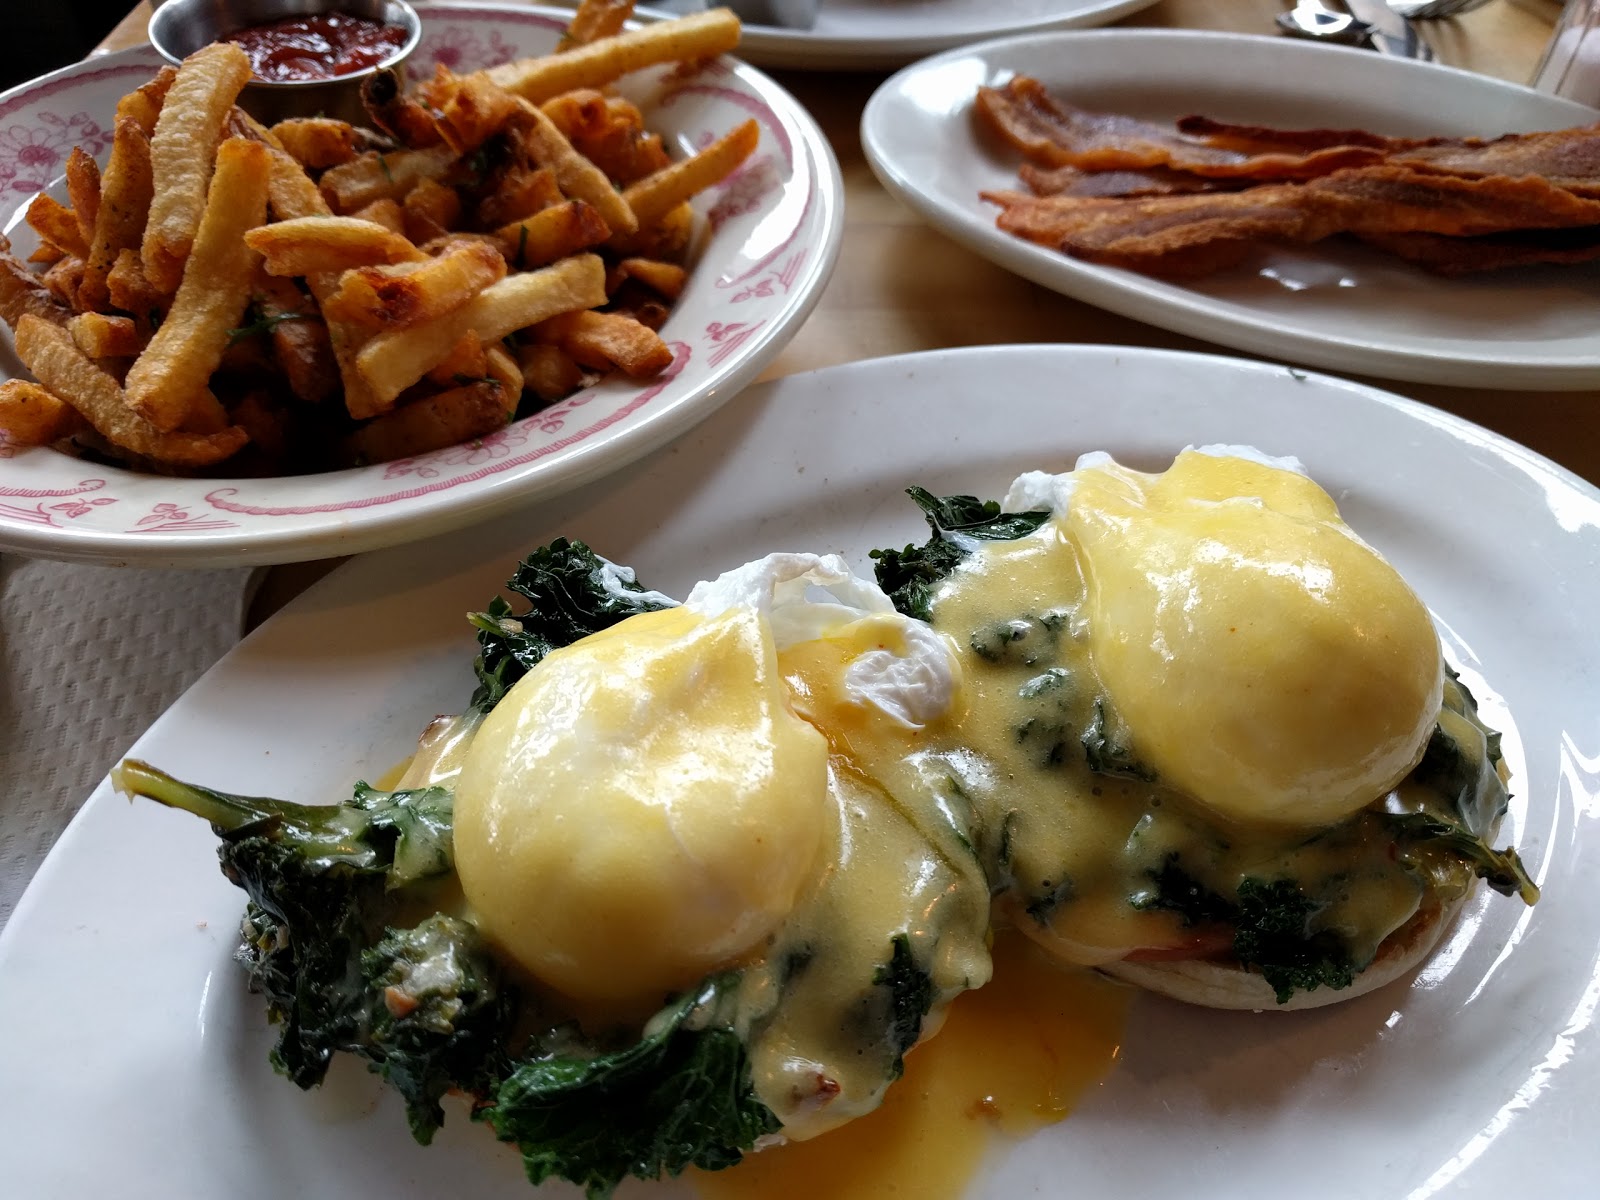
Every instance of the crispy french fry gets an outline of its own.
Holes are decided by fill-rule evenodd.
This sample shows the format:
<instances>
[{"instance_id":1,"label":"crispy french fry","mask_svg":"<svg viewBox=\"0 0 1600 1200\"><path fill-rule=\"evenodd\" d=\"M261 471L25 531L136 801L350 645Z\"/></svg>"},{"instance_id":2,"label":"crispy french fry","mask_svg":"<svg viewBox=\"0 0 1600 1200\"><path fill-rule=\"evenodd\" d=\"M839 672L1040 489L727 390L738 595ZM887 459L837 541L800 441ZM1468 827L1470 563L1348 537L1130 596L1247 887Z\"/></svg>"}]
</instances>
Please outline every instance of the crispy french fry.
<instances>
[{"instance_id":1,"label":"crispy french fry","mask_svg":"<svg viewBox=\"0 0 1600 1200\"><path fill-rule=\"evenodd\" d=\"M620 33L634 9L634 0L581 0L558 46L558 54Z\"/></svg>"},{"instance_id":2,"label":"crispy french fry","mask_svg":"<svg viewBox=\"0 0 1600 1200\"><path fill-rule=\"evenodd\" d=\"M455 165L457 155L447 144L422 149L397 151L385 154L370 152L325 172L318 183L325 198L334 211L349 214L380 198L402 199L423 178L437 179Z\"/></svg>"},{"instance_id":3,"label":"crispy french fry","mask_svg":"<svg viewBox=\"0 0 1600 1200\"><path fill-rule=\"evenodd\" d=\"M382 198L367 205L352 215L355 219L368 221L380 225L405 238L405 227L404 210L399 202L391 198Z\"/></svg>"},{"instance_id":4,"label":"crispy french fry","mask_svg":"<svg viewBox=\"0 0 1600 1200\"><path fill-rule=\"evenodd\" d=\"M362 84L363 105L376 126L411 149L423 149L438 145L442 139L433 115L418 99L402 93L400 76L394 71L379 71Z\"/></svg>"},{"instance_id":5,"label":"crispy french fry","mask_svg":"<svg viewBox=\"0 0 1600 1200\"><path fill-rule=\"evenodd\" d=\"M282 276L309 276L364 266L419 261L425 256L400 234L373 222L351 217L315 216L294 218L254 228L244 237L249 247L263 255L267 272Z\"/></svg>"},{"instance_id":6,"label":"crispy french fry","mask_svg":"<svg viewBox=\"0 0 1600 1200\"><path fill-rule=\"evenodd\" d=\"M134 411L114 379L82 354L65 329L30 315L24 315L17 328L16 347L18 355L43 386L70 405L106 439L123 449L176 467L195 468L213 465L235 454L248 441L245 431L235 426L212 434L160 431Z\"/></svg>"},{"instance_id":7,"label":"crispy french fry","mask_svg":"<svg viewBox=\"0 0 1600 1200\"><path fill-rule=\"evenodd\" d=\"M509 224L497 230L496 235L503 243L505 256L517 269L530 269L550 263L606 241L610 233L609 227L594 208L581 200L573 200L540 211L519 222Z\"/></svg>"},{"instance_id":8,"label":"crispy french fry","mask_svg":"<svg viewBox=\"0 0 1600 1200\"><path fill-rule=\"evenodd\" d=\"M73 211L42 191L30 201L25 216L26 222L41 238L62 249L66 254L82 258L87 255L88 249Z\"/></svg>"},{"instance_id":9,"label":"crispy french fry","mask_svg":"<svg viewBox=\"0 0 1600 1200\"><path fill-rule=\"evenodd\" d=\"M565 200L553 171L545 167L533 168L520 165L504 172L497 186L479 201L476 212L477 223L484 228L496 228L534 214L545 208L561 203Z\"/></svg>"},{"instance_id":10,"label":"crispy french fry","mask_svg":"<svg viewBox=\"0 0 1600 1200\"><path fill-rule=\"evenodd\" d=\"M408 239L418 246L446 233L460 222L462 211L461 199L455 189L431 179L421 180L406 196L403 205L404 230Z\"/></svg>"},{"instance_id":11,"label":"crispy french fry","mask_svg":"<svg viewBox=\"0 0 1600 1200\"><path fill-rule=\"evenodd\" d=\"M671 210L655 227L643 228L625 237L612 236L607 247L618 255L626 257L644 257L668 260L677 260L686 253L693 236L695 225L695 214L691 204L686 201Z\"/></svg>"},{"instance_id":12,"label":"crispy french fry","mask_svg":"<svg viewBox=\"0 0 1600 1200\"><path fill-rule=\"evenodd\" d=\"M257 390L248 393L229 409L232 419L248 434L250 444L270 459L282 457L288 448L289 422L288 415L282 406L275 404L265 392Z\"/></svg>"},{"instance_id":13,"label":"crispy french fry","mask_svg":"<svg viewBox=\"0 0 1600 1200\"><path fill-rule=\"evenodd\" d=\"M518 364L499 342L485 348L486 374L498 384L507 420L513 419L519 405L524 388L522 372Z\"/></svg>"},{"instance_id":14,"label":"crispy french fry","mask_svg":"<svg viewBox=\"0 0 1600 1200\"><path fill-rule=\"evenodd\" d=\"M66 326L76 345L90 358L134 358L141 352L144 346L144 340L132 318L91 312L76 315L68 321Z\"/></svg>"},{"instance_id":15,"label":"crispy french fry","mask_svg":"<svg viewBox=\"0 0 1600 1200\"><path fill-rule=\"evenodd\" d=\"M432 92L434 103L439 112L438 127L445 140L459 154L469 154L497 133L518 109L516 98L481 75L468 75L436 81Z\"/></svg>"},{"instance_id":16,"label":"crispy french fry","mask_svg":"<svg viewBox=\"0 0 1600 1200\"><path fill-rule=\"evenodd\" d=\"M170 294L177 290L205 205L216 149L233 104L251 75L250 59L238 46L223 41L208 45L187 58L168 89L150 144L153 194L141 250L146 275L155 286Z\"/></svg>"},{"instance_id":17,"label":"crispy french fry","mask_svg":"<svg viewBox=\"0 0 1600 1200\"><path fill-rule=\"evenodd\" d=\"M424 397L371 421L346 438L345 451L350 460L361 463L383 462L425 453L488 434L506 425L506 414L498 384L483 381Z\"/></svg>"},{"instance_id":18,"label":"crispy french fry","mask_svg":"<svg viewBox=\"0 0 1600 1200\"><path fill-rule=\"evenodd\" d=\"M536 162L551 169L563 193L569 197L584 200L595 208L614 233L632 233L639 225L631 205L616 191L602 171L576 151L550 119L534 104L523 102L516 122L521 139L528 152Z\"/></svg>"},{"instance_id":19,"label":"crispy french fry","mask_svg":"<svg viewBox=\"0 0 1600 1200\"><path fill-rule=\"evenodd\" d=\"M620 97L609 97L595 90L583 90L556 97L541 107L577 150L597 166L615 183L625 187L670 165L671 161L659 136L645 130L642 113L634 104Z\"/></svg>"},{"instance_id":20,"label":"crispy french fry","mask_svg":"<svg viewBox=\"0 0 1600 1200\"><path fill-rule=\"evenodd\" d=\"M286 152L308 169L321 170L351 161L356 157L355 130L348 122L324 117L284 119L271 127L271 132Z\"/></svg>"},{"instance_id":21,"label":"crispy french fry","mask_svg":"<svg viewBox=\"0 0 1600 1200\"><path fill-rule=\"evenodd\" d=\"M11 444L22 446L42 446L51 444L83 427L82 419L70 405L39 384L19 379L9 379L0 384L0 430Z\"/></svg>"},{"instance_id":22,"label":"crispy french fry","mask_svg":"<svg viewBox=\"0 0 1600 1200\"><path fill-rule=\"evenodd\" d=\"M502 87L537 104L575 88L600 88L631 72L660 63L711 58L736 49L740 34L739 20L727 9L715 9L674 20L645 26L551 56L521 60L487 70L490 80Z\"/></svg>"},{"instance_id":23,"label":"crispy french fry","mask_svg":"<svg viewBox=\"0 0 1600 1200\"><path fill-rule=\"evenodd\" d=\"M84 261L76 256L66 256L50 267L41 278L41 282L60 303L70 308L75 307L85 270Z\"/></svg>"},{"instance_id":24,"label":"crispy french fry","mask_svg":"<svg viewBox=\"0 0 1600 1200\"><path fill-rule=\"evenodd\" d=\"M620 314L583 311L567 313L543 322L535 333L538 339L557 343L580 364L598 370L608 370L614 366L635 378L652 378L670 365L673 358L672 351L656 333L633 318Z\"/></svg>"},{"instance_id":25,"label":"crispy french fry","mask_svg":"<svg viewBox=\"0 0 1600 1200\"><path fill-rule=\"evenodd\" d=\"M310 403L321 403L333 396L340 387L340 369L334 355L327 326L316 314L316 305L289 280L258 271L251 298L261 321L271 329L268 335L274 356L291 390L297 398Z\"/></svg>"},{"instance_id":26,"label":"crispy french fry","mask_svg":"<svg viewBox=\"0 0 1600 1200\"><path fill-rule=\"evenodd\" d=\"M124 117L117 120L112 149L101 183L101 198L80 293L81 302L90 309L104 308L110 300L106 280L121 251L139 249L152 196L151 160L148 137L135 119Z\"/></svg>"},{"instance_id":27,"label":"crispy french fry","mask_svg":"<svg viewBox=\"0 0 1600 1200\"><path fill-rule=\"evenodd\" d=\"M628 187L622 195L636 216L639 228L650 228L664 219L671 210L700 192L724 179L748 158L759 142L760 130L757 121L749 119L689 159L682 160Z\"/></svg>"},{"instance_id":28,"label":"crispy french fry","mask_svg":"<svg viewBox=\"0 0 1600 1200\"><path fill-rule=\"evenodd\" d=\"M117 308L135 315L157 325L166 309L168 297L148 281L144 274L142 260L137 250L130 248L121 251L107 276L106 285L110 303Z\"/></svg>"},{"instance_id":29,"label":"crispy french fry","mask_svg":"<svg viewBox=\"0 0 1600 1200\"><path fill-rule=\"evenodd\" d=\"M32 263L51 265L61 260L66 255L65 251L47 241L41 241L34 251L30 253L26 261Z\"/></svg>"},{"instance_id":30,"label":"crispy french fry","mask_svg":"<svg viewBox=\"0 0 1600 1200\"><path fill-rule=\"evenodd\" d=\"M344 273L339 290L324 303L324 311L331 316L380 329L401 329L434 320L468 303L480 292L506 275L506 262L498 251L485 242L469 241L456 244L437 257L414 264L356 269Z\"/></svg>"},{"instance_id":31,"label":"crispy french fry","mask_svg":"<svg viewBox=\"0 0 1600 1200\"><path fill-rule=\"evenodd\" d=\"M11 253L9 240L0 235L0 318L14 330L22 316L30 314L55 324L64 324L72 316L72 309L56 300L33 273Z\"/></svg>"},{"instance_id":32,"label":"crispy french fry","mask_svg":"<svg viewBox=\"0 0 1600 1200\"><path fill-rule=\"evenodd\" d=\"M681 294L687 279L687 270L679 264L639 257L630 257L619 261L608 273L607 294L614 294L629 280L636 280L667 300L676 300Z\"/></svg>"},{"instance_id":33,"label":"crispy french fry","mask_svg":"<svg viewBox=\"0 0 1600 1200\"><path fill-rule=\"evenodd\" d=\"M330 216L332 211L315 182L311 180L299 163L284 151L271 151L268 186L269 206L274 219L279 222L309 217Z\"/></svg>"},{"instance_id":34,"label":"crispy french fry","mask_svg":"<svg viewBox=\"0 0 1600 1200\"><path fill-rule=\"evenodd\" d=\"M380 334L362 347L357 357L358 367L378 399L389 403L442 359L466 331L474 331L486 342L494 342L516 330L531 326L563 312L590 308L605 302L603 264L596 255L586 254L570 258L538 271L512 275L489 287L460 309L425 325Z\"/></svg>"},{"instance_id":35,"label":"crispy french fry","mask_svg":"<svg viewBox=\"0 0 1600 1200\"><path fill-rule=\"evenodd\" d=\"M65 167L66 184L71 205L87 255L87 247L92 244L101 198L101 175L95 160L79 146L73 146Z\"/></svg>"},{"instance_id":36,"label":"crispy french fry","mask_svg":"<svg viewBox=\"0 0 1600 1200\"><path fill-rule=\"evenodd\" d=\"M542 400L548 403L563 398L579 388L584 380L584 371L563 348L553 343L527 342L519 347L517 355L525 389L533 392Z\"/></svg>"},{"instance_id":37,"label":"crispy french fry","mask_svg":"<svg viewBox=\"0 0 1600 1200\"><path fill-rule=\"evenodd\" d=\"M488 367L482 339L474 332L470 330L464 333L447 355L426 374L425 379L442 387L459 386L478 381L487 376Z\"/></svg>"},{"instance_id":38,"label":"crispy french fry","mask_svg":"<svg viewBox=\"0 0 1600 1200\"><path fill-rule=\"evenodd\" d=\"M218 147L215 169L189 259L173 306L127 376L126 391L129 404L159 430L171 431L216 418L215 403L205 404L206 385L222 357L231 329L240 325L258 259L245 236L265 219L269 153L264 144L232 137Z\"/></svg>"},{"instance_id":39,"label":"crispy french fry","mask_svg":"<svg viewBox=\"0 0 1600 1200\"><path fill-rule=\"evenodd\" d=\"M116 119L120 121L125 118L133 119L148 139L154 132L164 100L177 74L177 68L169 65L163 67L152 80L122 97L116 108Z\"/></svg>"}]
</instances>

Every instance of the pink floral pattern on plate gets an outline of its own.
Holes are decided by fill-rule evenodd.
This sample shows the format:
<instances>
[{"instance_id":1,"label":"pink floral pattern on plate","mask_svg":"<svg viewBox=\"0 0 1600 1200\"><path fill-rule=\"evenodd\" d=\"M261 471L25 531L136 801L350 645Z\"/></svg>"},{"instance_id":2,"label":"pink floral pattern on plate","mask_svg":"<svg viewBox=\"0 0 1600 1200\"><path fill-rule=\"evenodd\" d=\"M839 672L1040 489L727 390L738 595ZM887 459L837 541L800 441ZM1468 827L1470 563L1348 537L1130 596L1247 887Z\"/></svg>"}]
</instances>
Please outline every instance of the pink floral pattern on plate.
<instances>
[{"instance_id":1,"label":"pink floral pattern on plate","mask_svg":"<svg viewBox=\"0 0 1600 1200\"><path fill-rule=\"evenodd\" d=\"M696 203L707 227L689 285L663 332L676 354L666 375L643 385L614 377L482 440L375 467L290 479L173 479L107 468L105 480L82 480L83 464L54 451L19 447L0 436L0 547L135 560L156 545L172 560L220 562L252 554L252 534L275 540L274 560L297 557L295 541L338 538L341 552L387 544L452 526L451 510L466 510L474 493L493 482L501 494L544 495L565 485L573 455L631 457L669 433L710 410L733 390L730 380L749 381L775 352L824 281L838 244L837 181L819 132L786 95L750 69L724 60L689 70L658 68L629 77L622 87L673 146L706 145L749 116L761 123L761 143L747 165ZM104 157L117 97L154 72L160 58L144 47L96 61L0 95L0 196L11 196L13 213L40 187L57 186L69 148L78 143ZM555 11L460 7L423 9L425 35L411 66L413 79L425 78L439 65L465 72L552 49L566 18ZM15 215L11 233L24 256L37 244ZM8 374L9 347L0 342L0 378ZM204 552L183 550L189 539L204 542ZM100 539L85 552L84 532Z\"/></svg>"}]
</instances>

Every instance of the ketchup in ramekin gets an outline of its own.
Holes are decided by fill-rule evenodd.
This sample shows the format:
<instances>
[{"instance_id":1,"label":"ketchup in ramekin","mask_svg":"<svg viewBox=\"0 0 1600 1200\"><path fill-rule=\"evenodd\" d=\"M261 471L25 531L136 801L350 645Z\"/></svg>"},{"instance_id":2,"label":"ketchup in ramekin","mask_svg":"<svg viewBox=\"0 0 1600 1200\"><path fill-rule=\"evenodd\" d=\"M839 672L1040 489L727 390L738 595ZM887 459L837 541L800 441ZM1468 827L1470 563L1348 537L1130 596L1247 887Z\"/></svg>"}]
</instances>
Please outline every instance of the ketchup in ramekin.
<instances>
[{"instance_id":1,"label":"ketchup in ramekin","mask_svg":"<svg viewBox=\"0 0 1600 1200\"><path fill-rule=\"evenodd\" d=\"M240 46L250 59L255 77L266 82L293 82L331 79L375 66L401 50L408 37L406 29L346 13L337 13L291 18L238 30L224 39Z\"/></svg>"}]
</instances>

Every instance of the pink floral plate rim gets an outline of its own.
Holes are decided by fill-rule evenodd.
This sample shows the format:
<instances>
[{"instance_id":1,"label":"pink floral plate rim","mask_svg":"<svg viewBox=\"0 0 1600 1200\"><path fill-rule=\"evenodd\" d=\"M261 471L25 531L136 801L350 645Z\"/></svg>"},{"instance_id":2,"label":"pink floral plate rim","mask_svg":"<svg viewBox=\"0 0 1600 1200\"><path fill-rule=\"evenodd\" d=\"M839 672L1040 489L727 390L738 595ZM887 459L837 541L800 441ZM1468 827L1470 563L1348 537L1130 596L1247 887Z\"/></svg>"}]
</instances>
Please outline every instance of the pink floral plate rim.
<instances>
[{"instance_id":1,"label":"pink floral plate rim","mask_svg":"<svg viewBox=\"0 0 1600 1200\"><path fill-rule=\"evenodd\" d=\"M609 380L477 442L378 466L291 479L175 479L139 474L11 444L0 433L0 548L48 557L152 565L262 564L357 552L439 533L591 481L673 438L752 382L813 309L835 261L842 232L842 186L837 164L821 131L788 92L746 64L725 57L691 72L663 68L632 77L659 129L688 149L750 115L763 131L757 151L740 171L701 199L702 248L683 301L664 330L675 359L665 376L644 386ZM141 47L75 65L0 94L0 206L13 230L31 194L57 180L71 145L106 150L113 99L160 63L153 49ZM432 4L421 9L425 35L412 62L413 74L431 71L436 62L460 70L502 63L551 43L570 13L522 6Z\"/></svg>"}]
</instances>

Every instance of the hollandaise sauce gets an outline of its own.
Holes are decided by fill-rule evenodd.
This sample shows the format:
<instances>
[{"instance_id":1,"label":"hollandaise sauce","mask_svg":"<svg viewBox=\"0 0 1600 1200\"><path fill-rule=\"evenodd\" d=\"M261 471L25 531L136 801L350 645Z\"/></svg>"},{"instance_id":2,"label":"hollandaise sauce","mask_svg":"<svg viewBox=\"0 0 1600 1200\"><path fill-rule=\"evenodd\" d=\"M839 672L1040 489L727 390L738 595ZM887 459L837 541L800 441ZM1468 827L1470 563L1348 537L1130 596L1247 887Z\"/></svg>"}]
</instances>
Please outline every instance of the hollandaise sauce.
<instances>
[{"instance_id":1,"label":"hollandaise sauce","mask_svg":"<svg viewBox=\"0 0 1600 1200\"><path fill-rule=\"evenodd\" d=\"M912 1200L953 1200L963 1194L996 1135L1019 1137L1067 1117L1082 1095L1106 1077L1118 1054L1129 990L1086 971L1059 966L1014 933L1001 933L994 945L994 975L988 987L957 998L938 1034L906 1057L905 1072L876 1111L819 1138L767 1147L730 1170L693 1176L697 1190L709 1200L866 1200L895 1195Z\"/></svg>"},{"instance_id":2,"label":"hollandaise sauce","mask_svg":"<svg viewBox=\"0 0 1600 1200\"><path fill-rule=\"evenodd\" d=\"M1354 970L1371 961L1383 939L1416 915L1434 878L1397 858L1383 810L1456 800L1404 782L1437 738L1442 699L1448 703L1455 750L1480 774L1490 761L1484 731L1465 715L1471 706L1452 684L1447 696L1438 640L1425 608L1389 565L1345 527L1328 495L1303 475L1248 460L1187 452L1164 475L1146 475L1109 464L1078 468L1067 508L1017 541L980 542L932 596L932 624L964 647L969 695L959 743L938 756L974 810L981 856L1019 926L1070 961L1091 964L1131 957L1216 957L1230 947L1221 927L1248 881L1299 888L1310 934L1336 935ZM1472 871L1458 862L1443 882L1460 891ZM1487 808L1504 803L1504 792L1493 778Z\"/></svg>"}]
</instances>

